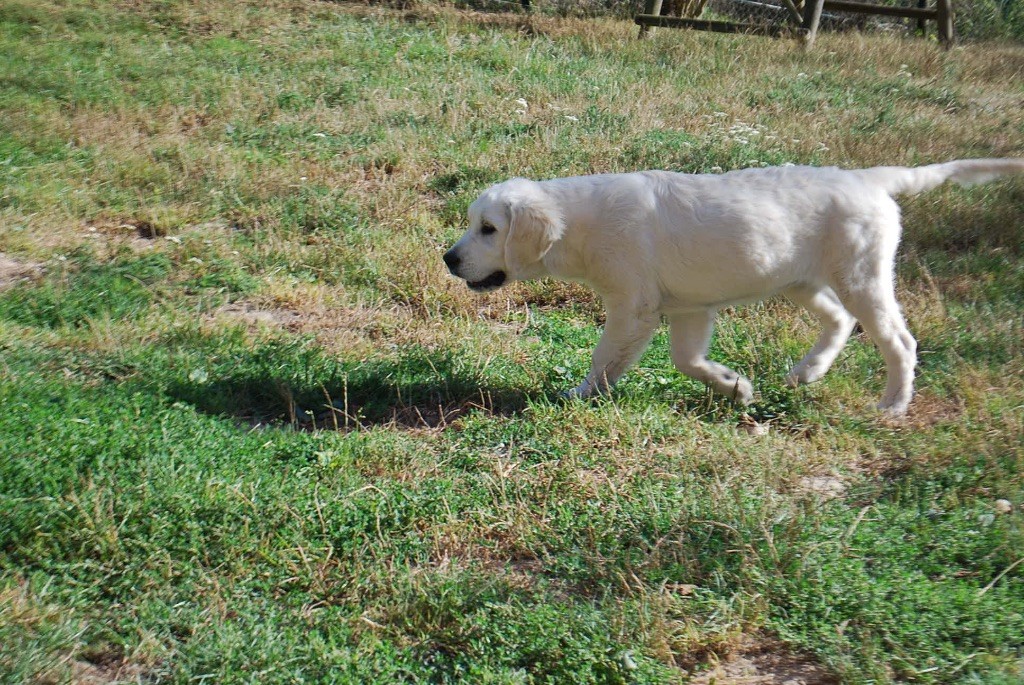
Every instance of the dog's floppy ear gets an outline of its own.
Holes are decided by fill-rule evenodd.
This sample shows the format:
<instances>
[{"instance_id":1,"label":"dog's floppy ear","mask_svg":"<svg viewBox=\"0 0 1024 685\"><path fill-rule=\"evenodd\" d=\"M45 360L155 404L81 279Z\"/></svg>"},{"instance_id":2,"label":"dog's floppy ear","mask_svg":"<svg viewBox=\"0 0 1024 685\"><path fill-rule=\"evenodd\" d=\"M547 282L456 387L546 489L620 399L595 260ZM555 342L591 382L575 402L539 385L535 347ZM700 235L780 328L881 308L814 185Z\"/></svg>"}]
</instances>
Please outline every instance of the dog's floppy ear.
<instances>
[{"instance_id":1,"label":"dog's floppy ear","mask_svg":"<svg viewBox=\"0 0 1024 685\"><path fill-rule=\"evenodd\" d=\"M505 245L505 264L511 278L516 279L532 278L544 274L539 262L548 252L556 241L562 237L564 226L562 217L556 206L546 198L537 194L530 196L511 199L508 206L510 217L509 231Z\"/></svg>"}]
</instances>

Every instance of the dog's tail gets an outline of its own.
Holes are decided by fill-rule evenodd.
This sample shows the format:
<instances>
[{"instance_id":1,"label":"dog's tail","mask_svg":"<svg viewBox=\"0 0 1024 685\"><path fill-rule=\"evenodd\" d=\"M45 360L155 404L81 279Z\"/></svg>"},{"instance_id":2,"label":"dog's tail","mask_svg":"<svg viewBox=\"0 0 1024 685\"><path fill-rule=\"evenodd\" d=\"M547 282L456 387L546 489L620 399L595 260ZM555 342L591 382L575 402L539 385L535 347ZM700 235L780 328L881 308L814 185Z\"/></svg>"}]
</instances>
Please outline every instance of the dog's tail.
<instances>
[{"instance_id":1,"label":"dog's tail","mask_svg":"<svg viewBox=\"0 0 1024 685\"><path fill-rule=\"evenodd\" d=\"M1007 158L1005 159L978 159L955 161L910 168L906 167L878 167L853 171L866 181L882 187L891 195L921 193L936 187L947 181L952 181L964 187L987 182L1003 176L1018 173L1024 173L1024 158Z\"/></svg>"}]
</instances>

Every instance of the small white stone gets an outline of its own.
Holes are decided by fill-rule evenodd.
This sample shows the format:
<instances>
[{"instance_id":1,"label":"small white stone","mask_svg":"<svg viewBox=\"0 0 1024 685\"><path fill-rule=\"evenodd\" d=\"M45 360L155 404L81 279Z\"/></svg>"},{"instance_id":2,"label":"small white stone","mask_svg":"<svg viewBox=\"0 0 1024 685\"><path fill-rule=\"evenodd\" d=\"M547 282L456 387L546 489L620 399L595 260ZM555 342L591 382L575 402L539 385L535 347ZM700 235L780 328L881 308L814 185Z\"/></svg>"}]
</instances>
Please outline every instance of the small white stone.
<instances>
[{"instance_id":1,"label":"small white stone","mask_svg":"<svg viewBox=\"0 0 1024 685\"><path fill-rule=\"evenodd\" d=\"M1008 514L1013 511L1013 507L1012 503L1008 500L1004 499L997 499L994 504L995 511L999 514Z\"/></svg>"}]
</instances>

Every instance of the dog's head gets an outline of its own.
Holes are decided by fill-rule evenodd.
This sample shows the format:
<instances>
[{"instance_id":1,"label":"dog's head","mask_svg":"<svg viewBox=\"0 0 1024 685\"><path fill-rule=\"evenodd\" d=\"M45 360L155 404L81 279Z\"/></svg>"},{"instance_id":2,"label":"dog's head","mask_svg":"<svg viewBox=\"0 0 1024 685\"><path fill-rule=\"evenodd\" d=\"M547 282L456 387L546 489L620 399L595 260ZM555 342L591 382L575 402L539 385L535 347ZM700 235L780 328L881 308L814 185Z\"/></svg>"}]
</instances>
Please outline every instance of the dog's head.
<instances>
[{"instance_id":1,"label":"dog's head","mask_svg":"<svg viewBox=\"0 0 1024 685\"><path fill-rule=\"evenodd\" d=\"M491 187L479 196L469 208L469 228L453 247L442 257L452 274L466 281L471 290L482 292L494 290L511 280L520 280L542 276L546 273L541 260L561 237L563 230L563 220L555 205L538 183L524 179L513 179Z\"/></svg>"}]
</instances>

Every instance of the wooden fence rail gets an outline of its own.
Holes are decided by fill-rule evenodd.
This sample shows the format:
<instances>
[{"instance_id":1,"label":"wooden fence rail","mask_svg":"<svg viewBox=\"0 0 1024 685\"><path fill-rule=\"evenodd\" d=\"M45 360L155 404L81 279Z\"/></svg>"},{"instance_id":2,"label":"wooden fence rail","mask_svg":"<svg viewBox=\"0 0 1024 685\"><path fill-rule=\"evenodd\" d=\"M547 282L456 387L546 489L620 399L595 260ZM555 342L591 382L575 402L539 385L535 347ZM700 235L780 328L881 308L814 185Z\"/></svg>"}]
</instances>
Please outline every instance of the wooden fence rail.
<instances>
[{"instance_id":1,"label":"wooden fence rail","mask_svg":"<svg viewBox=\"0 0 1024 685\"><path fill-rule=\"evenodd\" d=\"M635 23L640 26L640 38L644 37L653 27L681 28L728 33L740 33L770 37L801 36L808 45L812 44L817 34L823 10L898 17L916 19L920 29L924 30L926 21L936 21L938 36L944 47L951 47L953 40L953 25L952 0L936 0L936 5L931 8L923 6L925 0L920 0L917 7L896 7L871 4L849 0L804 0L802 9L790 2L779 10L789 9L789 22L778 24L756 24L661 16L663 0L646 0L644 12L635 16Z\"/></svg>"}]
</instances>

